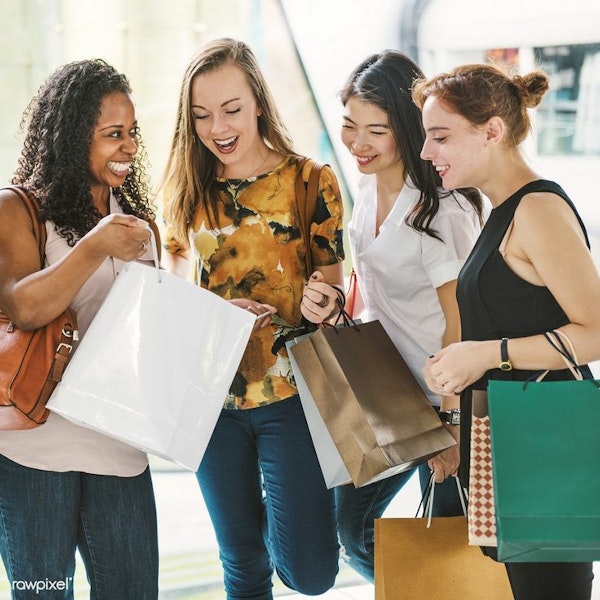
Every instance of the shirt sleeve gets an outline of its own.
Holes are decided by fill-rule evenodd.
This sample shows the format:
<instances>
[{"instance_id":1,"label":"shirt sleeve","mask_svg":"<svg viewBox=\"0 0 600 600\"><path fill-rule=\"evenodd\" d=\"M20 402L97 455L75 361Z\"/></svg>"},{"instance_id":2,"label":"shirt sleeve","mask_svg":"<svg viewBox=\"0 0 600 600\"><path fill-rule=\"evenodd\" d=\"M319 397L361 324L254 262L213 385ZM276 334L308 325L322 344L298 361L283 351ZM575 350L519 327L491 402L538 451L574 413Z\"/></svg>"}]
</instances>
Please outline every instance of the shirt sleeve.
<instances>
[{"instance_id":1,"label":"shirt sleeve","mask_svg":"<svg viewBox=\"0 0 600 600\"><path fill-rule=\"evenodd\" d=\"M459 272L471 251L480 231L478 219L475 210L463 196L455 193L440 200L440 208L430 225L442 239L437 239L422 232L422 254L423 266L432 285L437 288L457 278Z\"/></svg>"},{"instance_id":2,"label":"shirt sleeve","mask_svg":"<svg viewBox=\"0 0 600 600\"><path fill-rule=\"evenodd\" d=\"M314 266L327 266L343 261L345 256L343 245L343 204L337 178L329 165L324 165L320 173L319 188L315 212L310 226L312 258Z\"/></svg>"}]
</instances>

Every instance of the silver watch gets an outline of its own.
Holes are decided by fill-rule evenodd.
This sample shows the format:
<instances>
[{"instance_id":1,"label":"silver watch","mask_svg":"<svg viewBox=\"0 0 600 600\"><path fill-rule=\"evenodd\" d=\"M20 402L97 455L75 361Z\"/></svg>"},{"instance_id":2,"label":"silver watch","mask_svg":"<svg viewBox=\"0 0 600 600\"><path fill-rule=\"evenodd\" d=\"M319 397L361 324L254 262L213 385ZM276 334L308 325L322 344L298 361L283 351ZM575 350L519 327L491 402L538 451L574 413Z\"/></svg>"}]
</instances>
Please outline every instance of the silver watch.
<instances>
[{"instance_id":1,"label":"silver watch","mask_svg":"<svg viewBox=\"0 0 600 600\"><path fill-rule=\"evenodd\" d=\"M460 421L461 413L460 409L456 408L448 411L440 411L439 416L442 422L449 425L460 425Z\"/></svg>"}]
</instances>

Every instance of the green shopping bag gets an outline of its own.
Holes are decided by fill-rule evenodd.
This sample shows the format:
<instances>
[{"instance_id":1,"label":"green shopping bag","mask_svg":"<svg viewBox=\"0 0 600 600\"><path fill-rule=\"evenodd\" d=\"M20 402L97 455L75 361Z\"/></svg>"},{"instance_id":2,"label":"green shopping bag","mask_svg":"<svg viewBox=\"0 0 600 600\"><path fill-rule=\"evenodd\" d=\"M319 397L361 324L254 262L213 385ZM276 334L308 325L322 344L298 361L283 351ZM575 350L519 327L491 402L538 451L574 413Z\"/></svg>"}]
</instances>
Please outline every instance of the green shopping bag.
<instances>
[{"instance_id":1,"label":"green shopping bag","mask_svg":"<svg viewBox=\"0 0 600 600\"><path fill-rule=\"evenodd\" d=\"M544 382L490 381L488 385L488 401L490 420L492 458L498 541L498 559L507 562L581 562L600 560L600 390L597 382L589 380Z\"/></svg>"}]
</instances>

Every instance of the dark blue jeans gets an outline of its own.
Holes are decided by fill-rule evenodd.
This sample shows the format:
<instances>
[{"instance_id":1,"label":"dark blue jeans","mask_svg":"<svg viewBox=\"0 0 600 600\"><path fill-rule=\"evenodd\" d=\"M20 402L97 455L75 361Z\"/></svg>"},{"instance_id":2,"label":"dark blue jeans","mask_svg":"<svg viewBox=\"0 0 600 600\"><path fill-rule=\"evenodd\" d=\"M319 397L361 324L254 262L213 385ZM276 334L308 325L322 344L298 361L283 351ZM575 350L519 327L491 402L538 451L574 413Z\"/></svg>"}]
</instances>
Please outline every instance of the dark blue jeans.
<instances>
[{"instance_id":1,"label":"dark blue jeans","mask_svg":"<svg viewBox=\"0 0 600 600\"><path fill-rule=\"evenodd\" d=\"M137 477L120 477L93 475L77 472L51 472L24 467L0 455L0 552L11 584L12 598L20 600L71 600L73 596L73 579L75 567L75 552L78 547L84 563L91 589L90 598L94 600L155 600L158 596L158 553L155 503L149 468Z\"/></svg>"},{"instance_id":2,"label":"dark blue jeans","mask_svg":"<svg viewBox=\"0 0 600 600\"><path fill-rule=\"evenodd\" d=\"M428 464L424 463L418 467L357 489L351 484L335 487L338 523L343 559L355 570L370 582L374 582L374 519L380 518L393 499L414 473L418 469L422 493L427 487L431 474ZM441 484L436 484L433 505L433 516L458 516L464 514L459 496L455 478L450 476ZM414 506L415 514L418 507Z\"/></svg>"},{"instance_id":3,"label":"dark blue jeans","mask_svg":"<svg viewBox=\"0 0 600 600\"><path fill-rule=\"evenodd\" d=\"M250 410L223 410L196 475L215 530L223 566L227 599L268 600L272 598L272 576L274 567L285 586L308 595L321 594L333 586L338 570L339 545L337 539L333 491L326 488L298 396L294 396L283 401Z\"/></svg>"}]
</instances>

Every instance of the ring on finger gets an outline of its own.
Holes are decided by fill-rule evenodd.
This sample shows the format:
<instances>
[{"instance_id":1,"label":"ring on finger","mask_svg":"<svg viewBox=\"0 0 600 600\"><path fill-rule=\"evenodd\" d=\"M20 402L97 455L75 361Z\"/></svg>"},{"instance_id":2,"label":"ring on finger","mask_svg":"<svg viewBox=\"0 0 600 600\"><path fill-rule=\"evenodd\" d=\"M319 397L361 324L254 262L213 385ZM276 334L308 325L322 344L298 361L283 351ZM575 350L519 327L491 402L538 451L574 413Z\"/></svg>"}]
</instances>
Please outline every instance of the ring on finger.
<instances>
[{"instance_id":1,"label":"ring on finger","mask_svg":"<svg viewBox=\"0 0 600 600\"><path fill-rule=\"evenodd\" d=\"M323 308L327 306L329 303L329 296L322 294L322 298L319 302L315 303L320 307Z\"/></svg>"}]
</instances>

